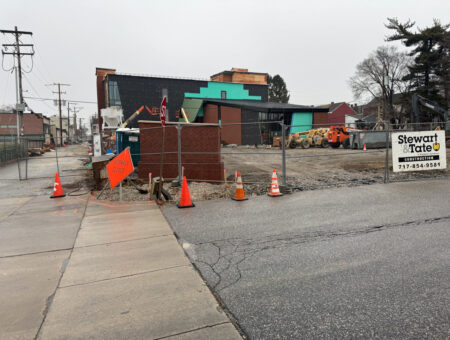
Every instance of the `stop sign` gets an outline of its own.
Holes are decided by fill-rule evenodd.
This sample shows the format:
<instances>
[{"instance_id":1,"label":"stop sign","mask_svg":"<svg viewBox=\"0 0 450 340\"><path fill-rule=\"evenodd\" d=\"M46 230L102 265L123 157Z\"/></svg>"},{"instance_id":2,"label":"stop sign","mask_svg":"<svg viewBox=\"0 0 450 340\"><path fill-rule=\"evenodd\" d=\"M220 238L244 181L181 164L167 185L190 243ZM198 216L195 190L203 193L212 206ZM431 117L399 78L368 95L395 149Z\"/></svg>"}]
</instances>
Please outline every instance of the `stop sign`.
<instances>
[{"instance_id":1,"label":"stop sign","mask_svg":"<svg viewBox=\"0 0 450 340\"><path fill-rule=\"evenodd\" d=\"M165 126L166 116L166 110L167 98L164 96L163 100L161 104L160 111L160 117L162 125L163 126Z\"/></svg>"}]
</instances>

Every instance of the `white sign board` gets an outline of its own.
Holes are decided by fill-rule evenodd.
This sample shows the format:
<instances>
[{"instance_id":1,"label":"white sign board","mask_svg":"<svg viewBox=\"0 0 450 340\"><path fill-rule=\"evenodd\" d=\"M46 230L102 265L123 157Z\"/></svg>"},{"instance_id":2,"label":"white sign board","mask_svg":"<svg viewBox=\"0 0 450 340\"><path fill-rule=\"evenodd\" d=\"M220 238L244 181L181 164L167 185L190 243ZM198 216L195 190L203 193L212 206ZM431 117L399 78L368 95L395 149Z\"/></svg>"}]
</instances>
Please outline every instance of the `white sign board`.
<instances>
[{"instance_id":1,"label":"white sign board","mask_svg":"<svg viewBox=\"0 0 450 340\"><path fill-rule=\"evenodd\" d=\"M102 154L101 139L101 135L99 134L95 134L93 135L94 153L94 157L101 156Z\"/></svg>"},{"instance_id":2,"label":"white sign board","mask_svg":"<svg viewBox=\"0 0 450 340\"><path fill-rule=\"evenodd\" d=\"M445 131L422 131L418 132L392 132L392 146L393 168L394 172L446 169L446 150Z\"/></svg>"}]
</instances>

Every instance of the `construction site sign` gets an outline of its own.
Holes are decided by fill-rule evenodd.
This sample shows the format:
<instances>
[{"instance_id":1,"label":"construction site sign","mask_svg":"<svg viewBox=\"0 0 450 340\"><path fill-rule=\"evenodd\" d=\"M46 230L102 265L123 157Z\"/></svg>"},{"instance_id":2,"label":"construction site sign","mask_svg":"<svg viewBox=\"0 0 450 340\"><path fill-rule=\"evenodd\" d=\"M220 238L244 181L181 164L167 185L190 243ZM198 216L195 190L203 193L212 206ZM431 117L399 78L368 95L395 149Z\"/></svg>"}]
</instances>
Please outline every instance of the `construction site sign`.
<instances>
[{"instance_id":1,"label":"construction site sign","mask_svg":"<svg viewBox=\"0 0 450 340\"><path fill-rule=\"evenodd\" d=\"M433 170L440 169L446 169L446 150L445 131L417 131L415 132L396 132L392 133L392 146L393 168L394 173L395 172Z\"/></svg>"},{"instance_id":2,"label":"construction site sign","mask_svg":"<svg viewBox=\"0 0 450 340\"><path fill-rule=\"evenodd\" d=\"M134 168L129 148L127 148L122 152L110 161L106 166L107 171L111 189L112 189L120 183L130 174L134 171Z\"/></svg>"}]
</instances>

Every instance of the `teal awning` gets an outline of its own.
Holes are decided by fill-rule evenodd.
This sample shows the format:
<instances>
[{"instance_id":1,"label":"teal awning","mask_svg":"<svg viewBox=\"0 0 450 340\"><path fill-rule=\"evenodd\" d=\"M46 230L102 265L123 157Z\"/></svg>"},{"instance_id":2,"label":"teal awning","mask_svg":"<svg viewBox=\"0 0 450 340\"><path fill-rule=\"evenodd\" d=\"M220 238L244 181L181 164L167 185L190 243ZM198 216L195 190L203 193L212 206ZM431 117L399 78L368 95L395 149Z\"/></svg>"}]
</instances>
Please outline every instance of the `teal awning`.
<instances>
[{"instance_id":1,"label":"teal awning","mask_svg":"<svg viewBox=\"0 0 450 340\"><path fill-rule=\"evenodd\" d=\"M188 119L190 123L194 122L197 116L202 116L203 114L203 100L200 99L184 98L183 104L182 107L183 107ZM180 114L179 121L180 121L184 122L184 118L182 116L181 111Z\"/></svg>"},{"instance_id":2,"label":"teal awning","mask_svg":"<svg viewBox=\"0 0 450 340\"><path fill-rule=\"evenodd\" d=\"M312 129L313 119L313 113L311 112L306 112L298 113L300 112L296 112L292 114L290 133L295 133L307 131Z\"/></svg>"}]
</instances>

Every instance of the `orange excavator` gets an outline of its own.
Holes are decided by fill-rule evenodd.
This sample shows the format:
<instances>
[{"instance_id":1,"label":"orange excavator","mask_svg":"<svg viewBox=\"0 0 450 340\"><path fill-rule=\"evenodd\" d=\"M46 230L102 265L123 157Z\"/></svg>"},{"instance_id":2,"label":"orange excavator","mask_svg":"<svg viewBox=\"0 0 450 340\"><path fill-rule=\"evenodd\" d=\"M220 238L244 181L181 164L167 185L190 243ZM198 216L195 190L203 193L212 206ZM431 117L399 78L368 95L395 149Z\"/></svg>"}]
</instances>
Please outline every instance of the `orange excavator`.
<instances>
[{"instance_id":1,"label":"orange excavator","mask_svg":"<svg viewBox=\"0 0 450 340\"><path fill-rule=\"evenodd\" d=\"M328 141L332 148L338 148L342 144L345 149L346 149L350 148L350 144L349 133L355 131L364 131L362 130L348 127L344 126L330 126L330 129L328 133Z\"/></svg>"}]
</instances>

